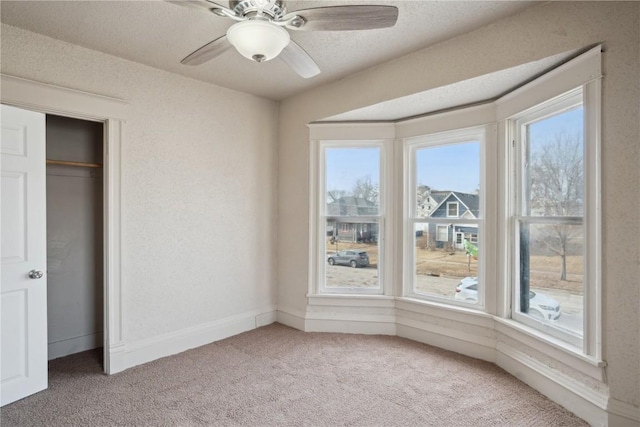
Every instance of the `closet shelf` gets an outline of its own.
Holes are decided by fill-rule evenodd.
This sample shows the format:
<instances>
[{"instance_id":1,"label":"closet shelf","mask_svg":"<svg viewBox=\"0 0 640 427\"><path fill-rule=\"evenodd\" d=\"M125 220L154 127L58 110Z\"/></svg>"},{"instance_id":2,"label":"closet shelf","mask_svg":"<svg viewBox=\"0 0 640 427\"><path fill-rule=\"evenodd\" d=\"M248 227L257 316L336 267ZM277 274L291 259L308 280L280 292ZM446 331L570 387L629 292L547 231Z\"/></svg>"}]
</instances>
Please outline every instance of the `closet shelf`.
<instances>
[{"instance_id":1,"label":"closet shelf","mask_svg":"<svg viewBox=\"0 0 640 427\"><path fill-rule=\"evenodd\" d=\"M65 161L59 160L47 159L46 164L56 165L69 166L77 167L98 168L102 168L103 166L102 164L98 163L74 162L72 161Z\"/></svg>"}]
</instances>

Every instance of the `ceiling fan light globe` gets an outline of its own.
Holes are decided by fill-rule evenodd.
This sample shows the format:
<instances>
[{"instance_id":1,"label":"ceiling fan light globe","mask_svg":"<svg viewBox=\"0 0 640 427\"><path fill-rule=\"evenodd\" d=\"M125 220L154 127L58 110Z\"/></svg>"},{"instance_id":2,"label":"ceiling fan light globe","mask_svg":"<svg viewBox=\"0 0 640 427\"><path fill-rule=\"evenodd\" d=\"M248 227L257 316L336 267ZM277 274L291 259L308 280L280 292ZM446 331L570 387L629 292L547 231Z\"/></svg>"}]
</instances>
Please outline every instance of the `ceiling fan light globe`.
<instances>
[{"instance_id":1,"label":"ceiling fan light globe","mask_svg":"<svg viewBox=\"0 0 640 427\"><path fill-rule=\"evenodd\" d=\"M247 20L235 24L230 27L227 32L227 39L236 49L241 55L251 60L257 60L254 58L262 58L257 62L267 61L278 56L281 52L290 42L290 35L286 30L276 25L266 21L252 20Z\"/></svg>"}]
</instances>

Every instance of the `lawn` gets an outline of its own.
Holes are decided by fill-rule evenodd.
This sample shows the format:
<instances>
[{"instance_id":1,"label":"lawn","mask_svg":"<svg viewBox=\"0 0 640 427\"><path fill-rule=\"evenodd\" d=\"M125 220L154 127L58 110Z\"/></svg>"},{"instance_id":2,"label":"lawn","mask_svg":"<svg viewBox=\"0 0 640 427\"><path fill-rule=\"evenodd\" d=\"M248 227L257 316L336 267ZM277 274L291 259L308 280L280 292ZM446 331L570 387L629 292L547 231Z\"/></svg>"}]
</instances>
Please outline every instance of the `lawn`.
<instances>
[{"instance_id":1,"label":"lawn","mask_svg":"<svg viewBox=\"0 0 640 427\"><path fill-rule=\"evenodd\" d=\"M535 288L545 288L566 290L578 294L582 294L583 280L583 265L581 256L567 256L567 280L560 281L561 261L560 256L532 256L530 261L531 275L531 286ZM455 277L459 278L477 275L477 260L469 260L463 250L451 252L440 250L421 249L416 247L417 260L416 265L416 274L421 275ZM350 249L365 250L369 255L371 267L376 267L378 262L378 245L374 244L343 242L332 244L327 240L327 251L333 251Z\"/></svg>"}]
</instances>

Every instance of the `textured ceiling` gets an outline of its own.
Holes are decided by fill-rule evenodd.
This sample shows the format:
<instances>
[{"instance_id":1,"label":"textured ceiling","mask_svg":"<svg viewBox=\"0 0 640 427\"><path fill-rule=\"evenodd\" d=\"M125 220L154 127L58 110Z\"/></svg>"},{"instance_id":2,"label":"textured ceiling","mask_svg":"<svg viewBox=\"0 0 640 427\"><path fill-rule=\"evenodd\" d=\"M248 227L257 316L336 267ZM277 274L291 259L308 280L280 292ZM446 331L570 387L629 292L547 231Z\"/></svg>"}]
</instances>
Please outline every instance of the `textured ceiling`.
<instances>
[{"instance_id":1,"label":"textured ceiling","mask_svg":"<svg viewBox=\"0 0 640 427\"><path fill-rule=\"evenodd\" d=\"M1 1L1 19L4 23L95 50L210 83L276 100L280 100L313 87L333 81L485 25L522 10L536 3L529 1L362 1L358 0L324 1L287 1L288 11L314 7L350 4L389 4L399 7L399 18L395 27L377 30L334 32L291 32L292 38L312 56L321 69L321 74L309 79L302 79L277 59L260 64L245 59L232 49L205 64L195 67L180 64L181 59L204 44L224 34L233 21L191 8L183 7L160 0L133 1Z\"/></svg>"},{"instance_id":2,"label":"textured ceiling","mask_svg":"<svg viewBox=\"0 0 640 427\"><path fill-rule=\"evenodd\" d=\"M493 100L520 86L524 83L552 69L576 55L578 51L570 51L540 60L441 87L384 102L323 119L322 121L364 121L368 120L393 121L427 114L466 105L481 103Z\"/></svg>"}]
</instances>

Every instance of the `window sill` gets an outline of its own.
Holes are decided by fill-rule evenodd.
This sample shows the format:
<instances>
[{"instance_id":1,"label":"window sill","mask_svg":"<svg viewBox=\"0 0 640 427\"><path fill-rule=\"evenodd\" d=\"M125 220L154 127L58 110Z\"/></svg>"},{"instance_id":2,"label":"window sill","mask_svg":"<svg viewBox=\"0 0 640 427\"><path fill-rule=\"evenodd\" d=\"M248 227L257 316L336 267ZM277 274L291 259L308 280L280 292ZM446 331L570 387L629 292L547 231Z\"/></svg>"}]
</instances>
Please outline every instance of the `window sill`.
<instances>
[{"instance_id":1,"label":"window sill","mask_svg":"<svg viewBox=\"0 0 640 427\"><path fill-rule=\"evenodd\" d=\"M458 312L464 314L469 314L476 315L482 317L489 318L493 317L491 315L481 311L482 307L475 308L471 308L444 303L423 299L408 296L406 297L396 297L395 299L400 302L404 302L414 304L418 306L429 307L439 309L444 309L450 311Z\"/></svg>"},{"instance_id":2,"label":"window sill","mask_svg":"<svg viewBox=\"0 0 640 427\"><path fill-rule=\"evenodd\" d=\"M583 354L581 349L535 329L510 319L494 317L496 328L496 332L500 333L541 353L601 382L605 381L604 369L607 365L606 361Z\"/></svg>"},{"instance_id":3,"label":"window sill","mask_svg":"<svg viewBox=\"0 0 640 427\"><path fill-rule=\"evenodd\" d=\"M485 327L494 329L493 316L479 309L458 306L427 300L410 297L396 297L396 309L422 314L426 314L449 320Z\"/></svg>"}]
</instances>

